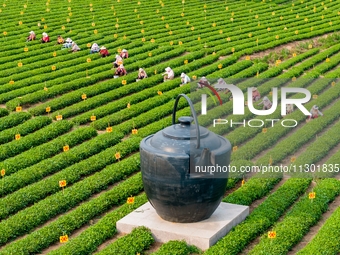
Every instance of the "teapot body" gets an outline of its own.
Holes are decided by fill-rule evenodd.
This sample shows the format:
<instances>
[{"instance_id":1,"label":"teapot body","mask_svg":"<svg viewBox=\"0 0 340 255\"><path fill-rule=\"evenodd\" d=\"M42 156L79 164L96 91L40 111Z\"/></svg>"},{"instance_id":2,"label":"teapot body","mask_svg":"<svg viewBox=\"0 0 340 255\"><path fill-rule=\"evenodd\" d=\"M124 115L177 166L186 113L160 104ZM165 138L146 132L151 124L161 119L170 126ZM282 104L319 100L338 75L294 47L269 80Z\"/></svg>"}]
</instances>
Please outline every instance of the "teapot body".
<instances>
[{"instance_id":1,"label":"teapot body","mask_svg":"<svg viewBox=\"0 0 340 255\"><path fill-rule=\"evenodd\" d=\"M180 222L184 223L201 221L210 217L219 205L225 193L228 177L228 172L225 166L229 165L230 159L231 145L225 138L219 137L224 146L222 151L212 149L210 157L214 156L214 163L201 165L193 159L194 155L162 151L153 147L150 142L153 135L143 138L140 148L142 178L145 191L149 201L155 209L158 215L165 220L173 222ZM192 141L187 140L185 145L189 148ZM209 168L214 169L213 173L207 172ZM175 139L174 143L179 142ZM183 146L183 140L180 145Z\"/></svg>"}]
</instances>

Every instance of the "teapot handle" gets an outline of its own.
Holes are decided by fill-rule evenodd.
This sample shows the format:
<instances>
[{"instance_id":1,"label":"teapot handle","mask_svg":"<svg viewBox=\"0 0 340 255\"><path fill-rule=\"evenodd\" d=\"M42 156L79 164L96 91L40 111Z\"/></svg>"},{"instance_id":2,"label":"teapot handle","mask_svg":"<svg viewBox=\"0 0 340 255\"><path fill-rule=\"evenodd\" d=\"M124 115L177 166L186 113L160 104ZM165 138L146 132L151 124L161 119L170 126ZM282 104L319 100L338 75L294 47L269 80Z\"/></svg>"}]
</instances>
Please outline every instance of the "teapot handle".
<instances>
[{"instance_id":1,"label":"teapot handle","mask_svg":"<svg viewBox=\"0 0 340 255\"><path fill-rule=\"evenodd\" d=\"M173 111L172 118L172 124L173 126L176 122L176 111L178 103L180 98L183 97L186 99L189 104L193 118L194 118L196 129L197 143L196 147L197 149L200 148L200 134L198 122L197 116L192 102L188 96L184 94L179 94L176 99Z\"/></svg>"}]
</instances>

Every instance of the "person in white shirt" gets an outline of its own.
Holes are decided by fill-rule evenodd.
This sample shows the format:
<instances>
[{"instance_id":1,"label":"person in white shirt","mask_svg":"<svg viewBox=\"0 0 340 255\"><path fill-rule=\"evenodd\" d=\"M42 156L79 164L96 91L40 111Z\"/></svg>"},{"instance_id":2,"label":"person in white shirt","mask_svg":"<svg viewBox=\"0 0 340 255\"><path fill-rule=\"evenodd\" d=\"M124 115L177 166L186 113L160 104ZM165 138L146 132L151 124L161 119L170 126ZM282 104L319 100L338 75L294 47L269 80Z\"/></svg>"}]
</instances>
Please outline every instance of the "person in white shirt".
<instances>
[{"instance_id":1,"label":"person in white shirt","mask_svg":"<svg viewBox=\"0 0 340 255\"><path fill-rule=\"evenodd\" d=\"M184 74L186 73L181 73L181 82L182 82L180 86L182 86L190 82L191 80L188 75Z\"/></svg>"},{"instance_id":2,"label":"person in white shirt","mask_svg":"<svg viewBox=\"0 0 340 255\"><path fill-rule=\"evenodd\" d=\"M116 55L115 57L116 59L113 63L114 68L118 68L119 66L123 64L123 60L121 56L120 55Z\"/></svg>"},{"instance_id":3,"label":"person in white shirt","mask_svg":"<svg viewBox=\"0 0 340 255\"><path fill-rule=\"evenodd\" d=\"M93 43L90 50L90 54L94 53L98 53L100 51L99 46L97 43Z\"/></svg>"},{"instance_id":4,"label":"person in white shirt","mask_svg":"<svg viewBox=\"0 0 340 255\"><path fill-rule=\"evenodd\" d=\"M288 114L292 113L294 109L294 105L292 104L287 104L286 107L286 114Z\"/></svg>"},{"instance_id":5,"label":"person in white shirt","mask_svg":"<svg viewBox=\"0 0 340 255\"><path fill-rule=\"evenodd\" d=\"M73 41L72 43L72 47L71 51L74 52L76 52L80 50L79 46Z\"/></svg>"},{"instance_id":6,"label":"person in white shirt","mask_svg":"<svg viewBox=\"0 0 340 255\"><path fill-rule=\"evenodd\" d=\"M147 74L145 70L143 68L139 68L138 76L136 80L137 82L145 78L147 78Z\"/></svg>"},{"instance_id":7,"label":"person in white shirt","mask_svg":"<svg viewBox=\"0 0 340 255\"><path fill-rule=\"evenodd\" d=\"M262 101L263 102L261 102L257 105L262 105L263 103L263 110L267 110L271 108L272 104L268 97L265 96Z\"/></svg>"},{"instance_id":8,"label":"person in white shirt","mask_svg":"<svg viewBox=\"0 0 340 255\"><path fill-rule=\"evenodd\" d=\"M174 79L174 71L169 67L165 68L165 70L166 72L162 74L164 77L164 82L170 80Z\"/></svg>"},{"instance_id":9,"label":"person in white shirt","mask_svg":"<svg viewBox=\"0 0 340 255\"><path fill-rule=\"evenodd\" d=\"M72 40L69 38L68 37L65 41L64 45L63 43L63 48L72 48Z\"/></svg>"}]
</instances>

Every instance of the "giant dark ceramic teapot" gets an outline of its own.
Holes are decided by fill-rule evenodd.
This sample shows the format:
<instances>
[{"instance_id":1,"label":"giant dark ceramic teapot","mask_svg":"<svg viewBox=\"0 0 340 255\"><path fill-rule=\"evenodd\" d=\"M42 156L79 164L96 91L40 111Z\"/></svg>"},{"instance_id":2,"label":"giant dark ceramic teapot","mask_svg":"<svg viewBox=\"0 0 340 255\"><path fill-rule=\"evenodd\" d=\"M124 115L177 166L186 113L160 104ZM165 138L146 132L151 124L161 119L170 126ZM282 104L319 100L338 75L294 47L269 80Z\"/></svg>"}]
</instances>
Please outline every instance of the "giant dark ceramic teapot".
<instances>
[{"instance_id":1,"label":"giant dark ceramic teapot","mask_svg":"<svg viewBox=\"0 0 340 255\"><path fill-rule=\"evenodd\" d=\"M191 100L185 94L181 94L176 98L172 118L172 125L158 132L143 139L140 145L141 169L144 188L149 201L155 209L158 215L165 220L173 222L180 222L185 223L201 221L210 217L219 205L225 192L228 178L228 171L226 170L230 162L231 146L230 142L226 139L198 125L197 117ZM176 114L176 110L180 97L184 97L189 103L193 117L179 117L179 124L175 124ZM191 123L194 119L194 125Z\"/></svg>"}]
</instances>

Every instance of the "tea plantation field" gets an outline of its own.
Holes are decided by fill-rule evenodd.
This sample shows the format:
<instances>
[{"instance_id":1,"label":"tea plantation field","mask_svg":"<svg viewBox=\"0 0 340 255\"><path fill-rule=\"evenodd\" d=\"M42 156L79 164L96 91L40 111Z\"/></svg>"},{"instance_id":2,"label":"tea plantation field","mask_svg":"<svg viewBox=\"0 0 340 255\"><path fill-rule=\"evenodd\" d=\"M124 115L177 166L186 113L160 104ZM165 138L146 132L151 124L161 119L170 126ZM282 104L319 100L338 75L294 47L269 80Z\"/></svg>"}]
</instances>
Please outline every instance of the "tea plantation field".
<instances>
[{"instance_id":1,"label":"tea plantation field","mask_svg":"<svg viewBox=\"0 0 340 255\"><path fill-rule=\"evenodd\" d=\"M340 185L338 172L340 167L340 32L340 1L334 0L269 1L197 0L39 0L33 1L3 0L0 6L0 218L0 254L49 254L53 255L114 254L255 254L300 254L340 254ZM181 93L189 95L198 114L199 124L228 139L233 146L231 164L238 169L242 166L289 166L289 173L266 176L261 173L233 174L228 182L224 202L250 206L250 215L222 239L206 251L201 251L178 240L162 244L156 242L147 228L139 228L127 235L117 235L116 222L146 202L140 170L139 145L142 139L170 125L175 99ZM230 93L219 92L223 105L217 106L215 97L207 96L208 115L201 115L201 94L210 92L205 89L196 91L197 81L204 76L213 83L220 77L238 86L246 94L249 87L257 87L262 96L272 97L272 89L277 88L281 99L281 88L306 88L313 97L304 105L308 111L316 104L324 115L310 121L298 109L285 116L281 115L279 99L277 109L268 116L255 116L247 107L243 116L233 114L233 101ZM123 49L128 49L129 57L123 61L128 74L115 79L112 62ZM257 128L239 125L213 125L212 119L218 119L239 122L255 119L266 124ZM81 51L71 52L57 44L57 35L72 39L80 47ZM108 49L110 56L103 58L97 53L90 54L90 47L95 42ZM177 116L190 116L190 109L184 99L179 101ZM169 66L174 70L175 78L163 83L164 69ZM180 87L183 71L195 82ZM136 82L139 68L144 68L149 77ZM295 119L297 127L284 127L281 123L287 119ZM25 41L30 31L36 32L37 40ZM44 31L52 40L46 44L40 41ZM265 119L277 119L273 125ZM288 94L294 99L300 94ZM134 201L127 204L127 199L132 197Z\"/></svg>"}]
</instances>

